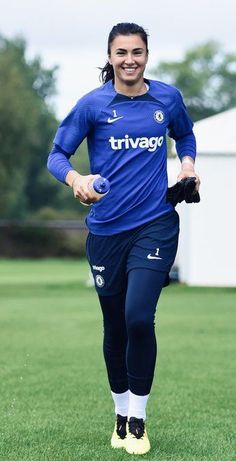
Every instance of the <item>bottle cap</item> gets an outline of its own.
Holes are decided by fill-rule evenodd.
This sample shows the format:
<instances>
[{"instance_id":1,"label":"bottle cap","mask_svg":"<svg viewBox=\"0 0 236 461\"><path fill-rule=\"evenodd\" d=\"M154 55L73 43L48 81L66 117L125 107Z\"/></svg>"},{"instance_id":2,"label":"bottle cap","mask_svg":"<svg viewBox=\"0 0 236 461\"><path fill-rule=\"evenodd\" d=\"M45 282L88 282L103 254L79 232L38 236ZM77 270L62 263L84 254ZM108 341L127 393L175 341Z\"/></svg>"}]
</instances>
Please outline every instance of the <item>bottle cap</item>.
<instances>
[{"instance_id":1,"label":"bottle cap","mask_svg":"<svg viewBox=\"0 0 236 461\"><path fill-rule=\"evenodd\" d=\"M101 177L96 179L95 179L92 184L92 186L95 191L96 192L100 194L105 194L109 191L110 187L110 185L109 180L103 177Z\"/></svg>"}]
</instances>

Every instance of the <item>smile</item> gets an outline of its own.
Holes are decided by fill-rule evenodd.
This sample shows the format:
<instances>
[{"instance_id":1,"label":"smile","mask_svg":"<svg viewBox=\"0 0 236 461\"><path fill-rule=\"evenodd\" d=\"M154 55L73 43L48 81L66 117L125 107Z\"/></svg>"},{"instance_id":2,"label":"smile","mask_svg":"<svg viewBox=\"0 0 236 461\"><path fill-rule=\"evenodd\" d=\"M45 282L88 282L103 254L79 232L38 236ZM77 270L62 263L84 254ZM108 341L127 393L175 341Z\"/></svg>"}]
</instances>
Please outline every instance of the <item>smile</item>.
<instances>
[{"instance_id":1,"label":"smile","mask_svg":"<svg viewBox=\"0 0 236 461\"><path fill-rule=\"evenodd\" d=\"M130 68L132 67L127 67L123 68L125 67L121 68L126 72L128 73L132 73L136 71L137 69L137 67L133 68L135 67Z\"/></svg>"}]
</instances>

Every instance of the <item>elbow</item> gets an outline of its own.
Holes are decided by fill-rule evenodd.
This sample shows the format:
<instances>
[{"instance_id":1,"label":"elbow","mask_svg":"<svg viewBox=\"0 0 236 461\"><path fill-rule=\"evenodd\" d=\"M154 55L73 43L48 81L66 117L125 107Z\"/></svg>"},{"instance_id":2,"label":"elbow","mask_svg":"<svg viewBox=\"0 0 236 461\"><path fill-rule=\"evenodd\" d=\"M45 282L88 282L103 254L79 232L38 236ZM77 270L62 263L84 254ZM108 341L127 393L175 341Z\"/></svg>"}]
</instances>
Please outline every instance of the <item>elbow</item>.
<instances>
[{"instance_id":1,"label":"elbow","mask_svg":"<svg viewBox=\"0 0 236 461\"><path fill-rule=\"evenodd\" d=\"M52 157L51 153L50 153L47 160L47 168L50 173L52 173Z\"/></svg>"}]
</instances>

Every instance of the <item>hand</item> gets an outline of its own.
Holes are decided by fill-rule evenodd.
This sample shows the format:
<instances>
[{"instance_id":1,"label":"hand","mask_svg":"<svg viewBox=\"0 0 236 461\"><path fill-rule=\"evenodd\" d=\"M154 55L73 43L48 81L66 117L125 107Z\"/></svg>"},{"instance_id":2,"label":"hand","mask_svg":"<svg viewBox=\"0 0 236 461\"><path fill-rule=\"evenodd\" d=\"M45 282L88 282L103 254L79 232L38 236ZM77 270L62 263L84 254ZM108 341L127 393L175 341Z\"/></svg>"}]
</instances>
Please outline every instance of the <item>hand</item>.
<instances>
[{"instance_id":1,"label":"hand","mask_svg":"<svg viewBox=\"0 0 236 461\"><path fill-rule=\"evenodd\" d=\"M195 188L196 192L199 191L200 184L200 180L199 176L195 173L194 166L194 164L191 165L190 163L183 163L182 166L181 170L177 178L177 180L178 182L185 178L191 177L195 177L196 178L195 183L196 181L196 185Z\"/></svg>"},{"instance_id":2,"label":"hand","mask_svg":"<svg viewBox=\"0 0 236 461\"><path fill-rule=\"evenodd\" d=\"M73 180L71 187L72 187L73 191L74 197L79 199L79 200L85 204L89 205L98 201L100 198L90 187L91 182L95 179L100 177L100 175L83 175L77 174Z\"/></svg>"}]
</instances>

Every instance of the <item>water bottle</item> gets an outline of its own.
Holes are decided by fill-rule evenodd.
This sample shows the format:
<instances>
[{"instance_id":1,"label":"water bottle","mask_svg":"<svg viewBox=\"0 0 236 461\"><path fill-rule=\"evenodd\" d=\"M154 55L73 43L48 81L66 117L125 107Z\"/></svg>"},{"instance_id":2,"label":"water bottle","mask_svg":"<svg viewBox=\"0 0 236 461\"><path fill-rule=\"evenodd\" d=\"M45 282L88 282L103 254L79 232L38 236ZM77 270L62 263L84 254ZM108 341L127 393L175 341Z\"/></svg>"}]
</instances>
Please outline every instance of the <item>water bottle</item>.
<instances>
[{"instance_id":1,"label":"water bottle","mask_svg":"<svg viewBox=\"0 0 236 461\"><path fill-rule=\"evenodd\" d=\"M110 189L110 184L109 180L103 177L95 178L95 179L89 183L89 187L95 194L97 196L100 198L108 193ZM85 206L90 206L90 204L87 204L83 202L79 202Z\"/></svg>"}]
</instances>

